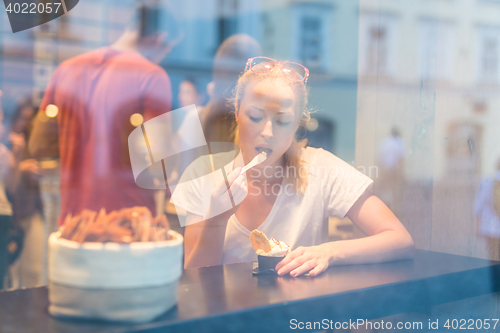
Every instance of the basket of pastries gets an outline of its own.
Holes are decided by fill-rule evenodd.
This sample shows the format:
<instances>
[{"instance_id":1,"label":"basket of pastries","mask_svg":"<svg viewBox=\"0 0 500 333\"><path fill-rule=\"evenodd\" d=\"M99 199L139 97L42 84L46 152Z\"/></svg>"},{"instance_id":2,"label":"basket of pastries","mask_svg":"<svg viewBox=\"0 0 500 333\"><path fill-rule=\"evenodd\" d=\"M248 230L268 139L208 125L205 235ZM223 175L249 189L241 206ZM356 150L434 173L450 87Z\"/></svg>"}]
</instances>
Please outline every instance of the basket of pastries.
<instances>
[{"instance_id":1,"label":"basket of pastries","mask_svg":"<svg viewBox=\"0 0 500 333\"><path fill-rule=\"evenodd\" d=\"M103 208L99 211L84 210L76 216L67 215L60 229L49 236L49 314L58 317L78 317L105 320L135 322L144 322L152 320L171 308L177 303L177 285L182 272L183 246L183 237L171 229L165 216L154 218L147 207L133 207L107 213Z\"/></svg>"}]
</instances>

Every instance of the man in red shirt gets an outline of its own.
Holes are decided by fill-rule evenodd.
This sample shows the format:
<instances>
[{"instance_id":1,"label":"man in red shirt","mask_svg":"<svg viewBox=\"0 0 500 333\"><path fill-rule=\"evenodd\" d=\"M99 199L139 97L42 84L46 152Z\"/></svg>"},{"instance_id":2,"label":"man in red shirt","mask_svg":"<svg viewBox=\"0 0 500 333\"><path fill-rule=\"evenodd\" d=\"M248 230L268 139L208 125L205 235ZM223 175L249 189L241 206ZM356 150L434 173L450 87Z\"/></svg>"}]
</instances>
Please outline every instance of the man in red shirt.
<instances>
[{"instance_id":1,"label":"man in red shirt","mask_svg":"<svg viewBox=\"0 0 500 333\"><path fill-rule=\"evenodd\" d=\"M60 157L61 183L61 212L59 218L60 225L67 214L77 214L84 209L98 210L104 208L109 211L135 206L145 206L155 213L154 191L139 188L135 183L130 163L127 141L128 135L139 124L132 124L131 115L138 114L143 117L144 122L159 115L170 111L172 95L169 77L163 68L157 65L170 51L174 43L165 40L172 40L172 27L164 28L164 22L174 22L174 18L162 7L147 8L143 5L137 8L135 23L113 44L78 56L65 61L56 69L46 90L29 144L30 153L37 159Z\"/></svg>"}]
</instances>

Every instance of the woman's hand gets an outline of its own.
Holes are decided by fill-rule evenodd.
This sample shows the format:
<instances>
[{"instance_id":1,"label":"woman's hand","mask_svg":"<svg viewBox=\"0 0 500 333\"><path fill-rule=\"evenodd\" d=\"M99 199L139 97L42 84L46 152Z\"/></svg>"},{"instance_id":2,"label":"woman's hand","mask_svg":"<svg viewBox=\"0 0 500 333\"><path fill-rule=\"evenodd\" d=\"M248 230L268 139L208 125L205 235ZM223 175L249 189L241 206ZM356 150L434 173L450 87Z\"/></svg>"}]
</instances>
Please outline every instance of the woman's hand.
<instances>
[{"instance_id":1,"label":"woman's hand","mask_svg":"<svg viewBox=\"0 0 500 333\"><path fill-rule=\"evenodd\" d=\"M217 185L217 186L212 192L210 198L210 203L208 211L205 214L204 219L208 219L215 216L225 213L232 215L237 209L248 193L248 190L246 182L245 175L241 173L241 168L240 166L227 175L227 182L223 181ZM229 192L228 189L228 184L229 186Z\"/></svg>"},{"instance_id":2,"label":"woman's hand","mask_svg":"<svg viewBox=\"0 0 500 333\"><path fill-rule=\"evenodd\" d=\"M309 272L309 276L317 276L328 268L330 259L332 254L327 243L318 246L304 247L300 247L288 253L286 256L275 268L279 275L290 273L290 276L295 277Z\"/></svg>"}]
</instances>

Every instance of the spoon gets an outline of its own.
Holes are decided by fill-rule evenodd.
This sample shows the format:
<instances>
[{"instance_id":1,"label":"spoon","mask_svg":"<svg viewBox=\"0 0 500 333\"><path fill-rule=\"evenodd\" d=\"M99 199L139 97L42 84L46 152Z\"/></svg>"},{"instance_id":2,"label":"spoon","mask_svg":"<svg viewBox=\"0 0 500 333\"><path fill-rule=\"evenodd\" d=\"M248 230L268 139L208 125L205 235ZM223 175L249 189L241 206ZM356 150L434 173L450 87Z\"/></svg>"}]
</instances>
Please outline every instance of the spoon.
<instances>
[{"instance_id":1,"label":"spoon","mask_svg":"<svg viewBox=\"0 0 500 333\"><path fill-rule=\"evenodd\" d=\"M267 155L266 152L262 152L259 154L249 163L241 170L241 174L245 172L251 168L263 162L267 159Z\"/></svg>"}]
</instances>

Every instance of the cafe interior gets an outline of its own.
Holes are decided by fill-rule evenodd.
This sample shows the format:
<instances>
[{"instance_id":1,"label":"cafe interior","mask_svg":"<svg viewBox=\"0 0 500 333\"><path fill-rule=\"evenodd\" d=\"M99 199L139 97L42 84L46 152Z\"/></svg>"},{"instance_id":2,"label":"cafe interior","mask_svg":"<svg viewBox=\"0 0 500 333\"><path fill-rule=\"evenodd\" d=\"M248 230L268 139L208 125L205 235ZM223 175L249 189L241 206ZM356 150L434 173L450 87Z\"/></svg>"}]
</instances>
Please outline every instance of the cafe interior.
<instances>
[{"instance_id":1,"label":"cafe interior","mask_svg":"<svg viewBox=\"0 0 500 333\"><path fill-rule=\"evenodd\" d=\"M55 2L25 0L37 13L23 14L23 2L6 1L0 19L0 332L276 332L302 330L317 332L416 332L466 330L500 333L500 135L498 131L500 100L500 0L171 0L59 0Z\"/></svg>"}]
</instances>

